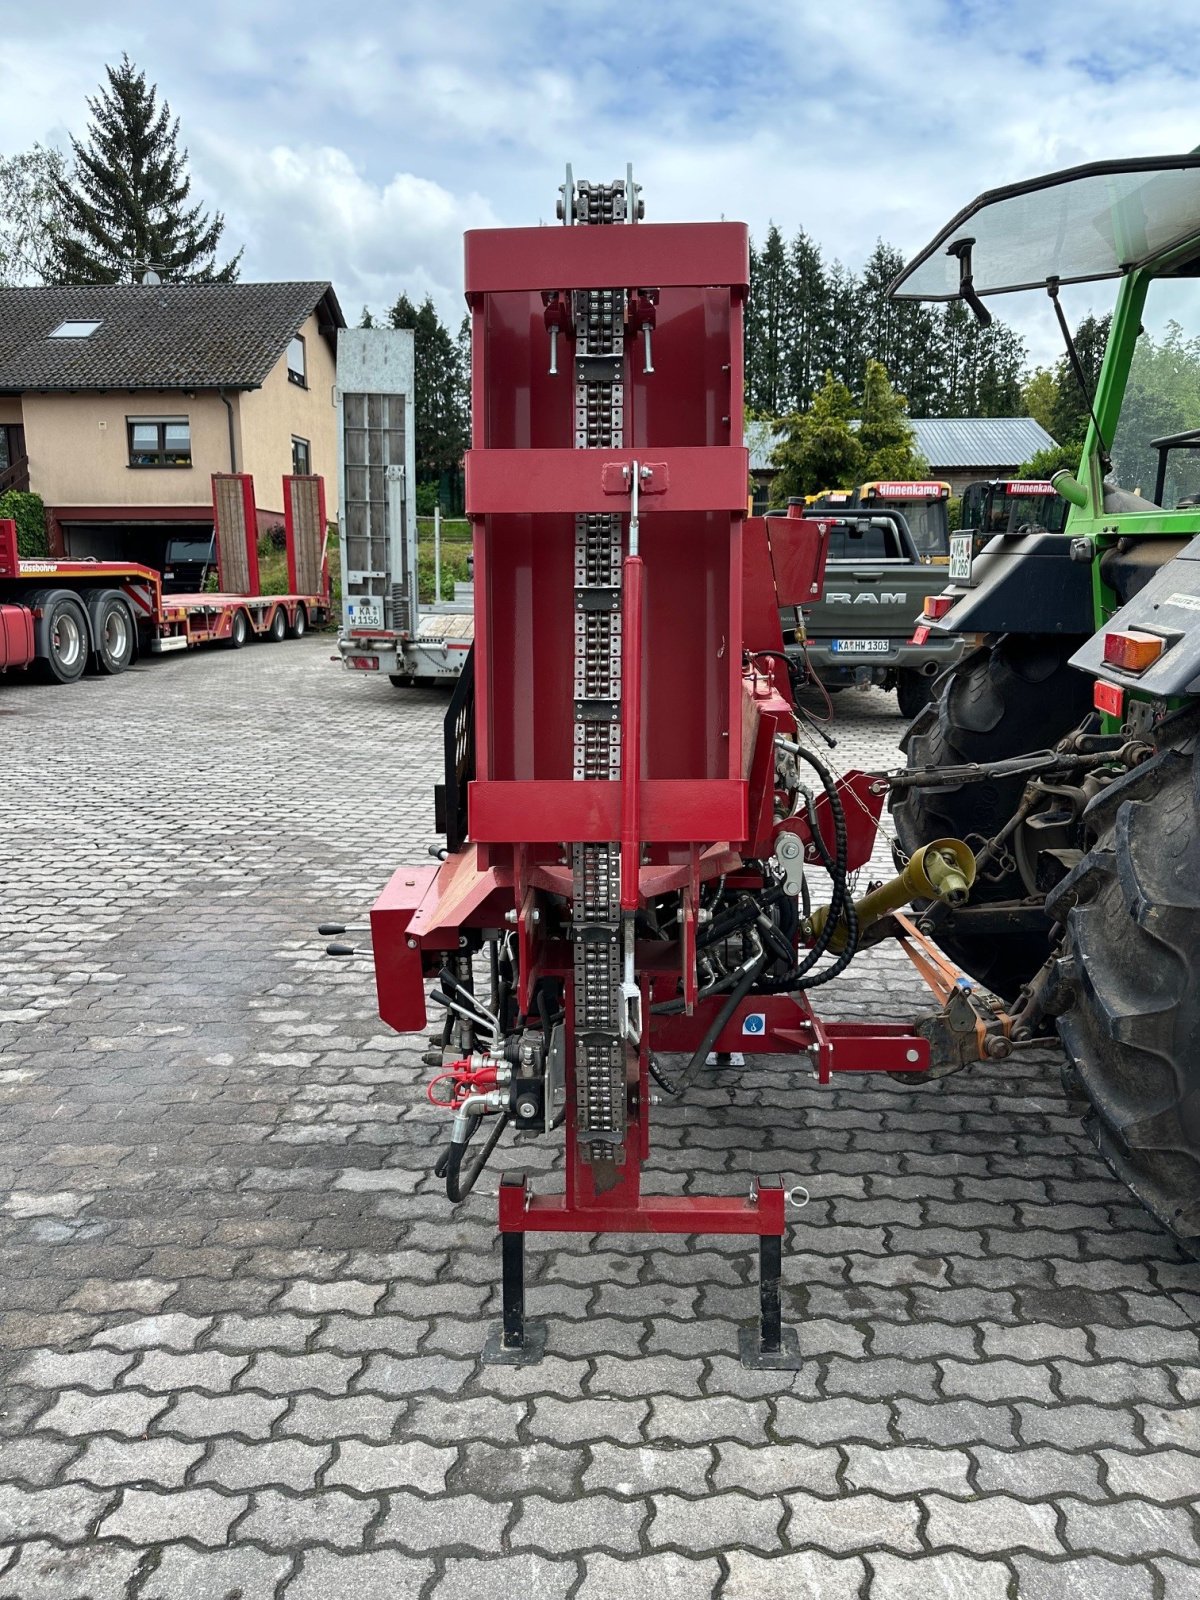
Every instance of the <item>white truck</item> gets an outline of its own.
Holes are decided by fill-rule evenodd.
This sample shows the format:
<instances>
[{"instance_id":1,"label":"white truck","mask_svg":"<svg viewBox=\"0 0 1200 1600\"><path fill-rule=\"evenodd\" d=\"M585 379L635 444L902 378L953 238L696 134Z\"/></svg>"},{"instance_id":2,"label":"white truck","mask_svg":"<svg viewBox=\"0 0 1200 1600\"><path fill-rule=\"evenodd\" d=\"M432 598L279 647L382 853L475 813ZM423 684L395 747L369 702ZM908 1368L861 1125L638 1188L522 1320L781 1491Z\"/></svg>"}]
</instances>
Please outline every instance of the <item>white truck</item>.
<instances>
[{"instance_id":1,"label":"white truck","mask_svg":"<svg viewBox=\"0 0 1200 1600\"><path fill-rule=\"evenodd\" d=\"M342 588L342 618L337 650L348 669L385 674L396 687L457 679L473 640L473 609L469 591L450 602L420 603L418 584L418 549L415 496L414 335L410 329L347 329L339 333L335 398L338 414L340 555Z\"/></svg>"}]
</instances>

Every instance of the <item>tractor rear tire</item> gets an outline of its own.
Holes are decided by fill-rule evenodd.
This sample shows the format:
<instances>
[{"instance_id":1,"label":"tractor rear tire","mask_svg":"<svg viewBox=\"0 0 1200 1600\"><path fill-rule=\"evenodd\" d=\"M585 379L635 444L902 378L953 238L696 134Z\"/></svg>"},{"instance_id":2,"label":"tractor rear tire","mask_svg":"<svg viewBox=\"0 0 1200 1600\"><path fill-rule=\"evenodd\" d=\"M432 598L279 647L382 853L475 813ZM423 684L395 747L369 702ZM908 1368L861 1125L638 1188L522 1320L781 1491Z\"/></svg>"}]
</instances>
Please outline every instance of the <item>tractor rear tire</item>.
<instances>
[{"instance_id":1,"label":"tractor rear tire","mask_svg":"<svg viewBox=\"0 0 1200 1600\"><path fill-rule=\"evenodd\" d=\"M934 677L911 669L904 669L899 672L896 691L899 714L907 721L913 720L933 698Z\"/></svg>"},{"instance_id":2,"label":"tractor rear tire","mask_svg":"<svg viewBox=\"0 0 1200 1600\"><path fill-rule=\"evenodd\" d=\"M993 644L969 652L939 680L940 694L916 718L901 741L909 768L952 766L971 761L994 761L1054 746L1091 712L1092 680L1067 665L1081 639L1006 634ZM950 788L901 790L891 802L898 844L905 857L942 836L964 839L976 850L1003 827L1019 804L1026 782L1019 776L995 781L966 783ZM942 949L971 976L1004 999L1012 999L1044 963L1049 953L1050 918L1039 928L974 934L956 929L952 915L938 926L935 936ZM972 905L1029 898L1030 892L1014 866L994 877L982 873L969 896Z\"/></svg>"},{"instance_id":3,"label":"tractor rear tire","mask_svg":"<svg viewBox=\"0 0 1200 1600\"><path fill-rule=\"evenodd\" d=\"M1196 760L1198 718L1190 711L1183 729L1166 748L1102 792L1088 809L1085 823L1097 831L1093 847L1049 898L1049 909L1067 924L1058 992L1069 1001L1056 1022L1069 1059L1063 1074L1068 1092L1086 1099L1085 1128L1112 1170L1184 1249L1200 1260L1200 770Z\"/></svg>"}]
</instances>

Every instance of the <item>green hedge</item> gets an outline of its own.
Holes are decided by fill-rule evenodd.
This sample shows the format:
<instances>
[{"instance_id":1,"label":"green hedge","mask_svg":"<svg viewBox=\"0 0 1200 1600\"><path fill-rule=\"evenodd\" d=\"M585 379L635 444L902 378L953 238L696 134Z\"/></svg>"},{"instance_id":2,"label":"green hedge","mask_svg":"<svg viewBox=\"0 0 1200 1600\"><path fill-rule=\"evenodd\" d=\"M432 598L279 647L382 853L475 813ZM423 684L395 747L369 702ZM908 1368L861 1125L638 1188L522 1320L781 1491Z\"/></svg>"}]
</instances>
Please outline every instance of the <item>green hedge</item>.
<instances>
[{"instance_id":1,"label":"green hedge","mask_svg":"<svg viewBox=\"0 0 1200 1600\"><path fill-rule=\"evenodd\" d=\"M17 525L18 554L22 559L46 558L50 554L44 503L40 494L10 490L0 496L0 519L14 519Z\"/></svg>"}]
</instances>

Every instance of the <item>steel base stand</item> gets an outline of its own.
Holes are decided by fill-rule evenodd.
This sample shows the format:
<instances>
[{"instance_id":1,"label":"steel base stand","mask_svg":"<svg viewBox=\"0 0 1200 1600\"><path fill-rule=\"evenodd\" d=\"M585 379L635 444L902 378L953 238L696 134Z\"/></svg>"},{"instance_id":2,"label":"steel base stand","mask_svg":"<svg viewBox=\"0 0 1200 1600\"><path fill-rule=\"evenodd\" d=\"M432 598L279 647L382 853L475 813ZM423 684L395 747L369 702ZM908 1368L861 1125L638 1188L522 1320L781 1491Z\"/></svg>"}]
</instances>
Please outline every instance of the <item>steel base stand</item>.
<instances>
[{"instance_id":1,"label":"steel base stand","mask_svg":"<svg viewBox=\"0 0 1200 1600\"><path fill-rule=\"evenodd\" d=\"M502 1323L490 1331L481 1354L481 1362L486 1365L524 1366L539 1363L545 1353L546 1327L542 1321L525 1321L524 1232L501 1232L502 1269ZM501 1179L501 1187L514 1186L524 1191L524 1177L506 1174Z\"/></svg>"},{"instance_id":2,"label":"steel base stand","mask_svg":"<svg viewBox=\"0 0 1200 1600\"><path fill-rule=\"evenodd\" d=\"M798 1370L802 1365L796 1330L782 1327L780 1286L782 1267L782 1238L778 1235L760 1235L760 1320L758 1328L739 1329L739 1349L741 1364L748 1369ZM764 1184L779 1181L763 1179Z\"/></svg>"}]
</instances>

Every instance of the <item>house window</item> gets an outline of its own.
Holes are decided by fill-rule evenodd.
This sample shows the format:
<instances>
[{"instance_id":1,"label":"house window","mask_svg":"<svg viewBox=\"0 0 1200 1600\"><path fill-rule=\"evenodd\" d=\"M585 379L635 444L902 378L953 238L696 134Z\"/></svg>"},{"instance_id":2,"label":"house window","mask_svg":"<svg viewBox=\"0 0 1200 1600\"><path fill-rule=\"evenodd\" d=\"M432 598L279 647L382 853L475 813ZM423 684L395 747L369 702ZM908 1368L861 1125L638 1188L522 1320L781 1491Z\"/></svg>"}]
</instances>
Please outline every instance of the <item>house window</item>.
<instances>
[{"instance_id":1,"label":"house window","mask_svg":"<svg viewBox=\"0 0 1200 1600\"><path fill-rule=\"evenodd\" d=\"M292 435L292 471L294 475L307 475L311 473L310 441Z\"/></svg>"},{"instance_id":2,"label":"house window","mask_svg":"<svg viewBox=\"0 0 1200 1600\"><path fill-rule=\"evenodd\" d=\"M306 360L305 341L302 335L296 334L289 343L287 357L289 381L303 387L307 387L306 374Z\"/></svg>"},{"instance_id":3,"label":"house window","mask_svg":"<svg viewBox=\"0 0 1200 1600\"><path fill-rule=\"evenodd\" d=\"M190 423L188 417L127 417L129 452L129 466L136 468L190 467L192 463L190 436Z\"/></svg>"},{"instance_id":4,"label":"house window","mask_svg":"<svg viewBox=\"0 0 1200 1600\"><path fill-rule=\"evenodd\" d=\"M101 324L100 320L68 319L59 324L48 336L52 338L77 338L88 337L98 329Z\"/></svg>"}]
</instances>

